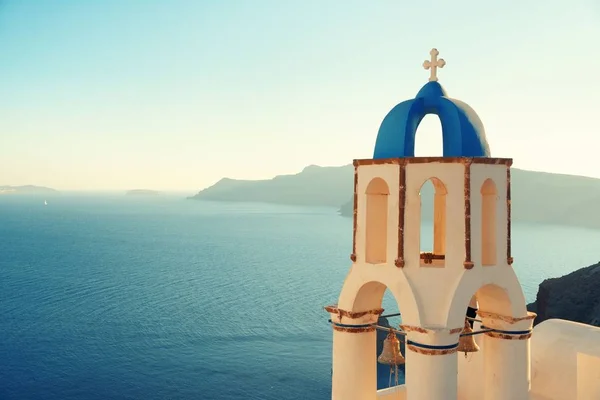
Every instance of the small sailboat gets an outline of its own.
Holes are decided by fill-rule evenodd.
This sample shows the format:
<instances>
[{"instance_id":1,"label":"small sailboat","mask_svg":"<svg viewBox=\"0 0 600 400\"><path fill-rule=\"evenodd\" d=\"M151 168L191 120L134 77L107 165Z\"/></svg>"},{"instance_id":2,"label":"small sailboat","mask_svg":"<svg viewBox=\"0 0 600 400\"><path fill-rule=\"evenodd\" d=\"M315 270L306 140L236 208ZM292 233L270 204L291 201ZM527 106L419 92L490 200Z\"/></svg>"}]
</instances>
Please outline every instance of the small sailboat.
<instances>
[{"instance_id":1,"label":"small sailboat","mask_svg":"<svg viewBox=\"0 0 600 400\"><path fill-rule=\"evenodd\" d=\"M46 200L44 200L44 205L47 206L48 204Z\"/></svg>"}]
</instances>

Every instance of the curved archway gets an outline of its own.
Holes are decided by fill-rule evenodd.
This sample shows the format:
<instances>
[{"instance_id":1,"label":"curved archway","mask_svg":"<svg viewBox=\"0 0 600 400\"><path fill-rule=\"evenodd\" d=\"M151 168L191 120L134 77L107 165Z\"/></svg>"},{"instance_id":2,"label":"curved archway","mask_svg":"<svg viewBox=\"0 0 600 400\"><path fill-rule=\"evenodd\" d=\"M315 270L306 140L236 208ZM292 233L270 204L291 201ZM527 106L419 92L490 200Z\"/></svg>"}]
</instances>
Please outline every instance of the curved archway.
<instances>
[{"instance_id":1,"label":"curved archway","mask_svg":"<svg viewBox=\"0 0 600 400\"><path fill-rule=\"evenodd\" d=\"M356 294L352 308L355 310L367 310L376 309L381 307L384 294L387 288L386 285L376 281L370 281L361 286L361 287Z\"/></svg>"},{"instance_id":2,"label":"curved archway","mask_svg":"<svg viewBox=\"0 0 600 400\"><path fill-rule=\"evenodd\" d=\"M512 306L513 302L509 293L509 290L501 287L496 284L485 284L476 291L474 295L478 304L479 308L488 311L492 311L497 314L511 316L514 314ZM524 310L526 313L526 308Z\"/></svg>"},{"instance_id":3,"label":"curved archway","mask_svg":"<svg viewBox=\"0 0 600 400\"><path fill-rule=\"evenodd\" d=\"M388 208L389 188L386 182L382 178L376 177L371 180L368 185L365 192L366 196L366 219L365 262L373 264L385 263L387 260L387 253L388 237L387 233L388 225Z\"/></svg>"},{"instance_id":4,"label":"curved archway","mask_svg":"<svg viewBox=\"0 0 600 400\"><path fill-rule=\"evenodd\" d=\"M413 324L419 319L416 310L416 304L408 286L392 285L388 286L379 280L371 280L360 282L359 276L344 284L342 297L347 298L344 302L340 297L339 307L348 310L347 305L352 302L352 312L357 312L381 309L386 309L377 319L378 325L391 327L397 329L400 324L408 323ZM390 366L377 363L374 369L376 376L377 390L385 389L396 385L390 378ZM373 336L371 344L365 344L374 350L373 358L378 357L382 354L384 342L388 333L382 330L377 330L377 333ZM405 379L404 368L399 369L399 384L403 384ZM404 341L401 341L400 348L401 353L406 356L406 351L404 347ZM390 283L396 280L389 279Z\"/></svg>"},{"instance_id":5,"label":"curved archway","mask_svg":"<svg viewBox=\"0 0 600 400\"><path fill-rule=\"evenodd\" d=\"M510 317L519 318L527 315L527 310L525 297L517 277L513 270L506 270L501 274L497 274L493 282L489 282L485 283L471 279L470 275L463 276L456 288L448 309L446 320L447 326L460 326L463 324L467 309L473 296L476 297L480 310Z\"/></svg>"},{"instance_id":6,"label":"curved archway","mask_svg":"<svg viewBox=\"0 0 600 400\"><path fill-rule=\"evenodd\" d=\"M480 190L481 198L481 264L484 266L492 266L497 264L497 236L496 232L497 226L497 188L495 183L492 179L488 178L483 183Z\"/></svg>"},{"instance_id":7,"label":"curved archway","mask_svg":"<svg viewBox=\"0 0 600 400\"><path fill-rule=\"evenodd\" d=\"M374 177L369 183L366 189L365 193L368 194L375 194L388 195L389 193L389 188L385 180L379 177Z\"/></svg>"},{"instance_id":8,"label":"curved archway","mask_svg":"<svg viewBox=\"0 0 600 400\"><path fill-rule=\"evenodd\" d=\"M392 274L393 277L386 278L384 274L381 274L381 270L369 268L365 273L359 274L351 272L344 283L340 295L338 303L338 308L353 312L362 312L381 308L382 302L386 289L391 293L399 309L402 309L403 322L413 325L420 325L420 310L414 295L412 287L407 279L402 275ZM386 284L388 280L393 283Z\"/></svg>"}]
</instances>

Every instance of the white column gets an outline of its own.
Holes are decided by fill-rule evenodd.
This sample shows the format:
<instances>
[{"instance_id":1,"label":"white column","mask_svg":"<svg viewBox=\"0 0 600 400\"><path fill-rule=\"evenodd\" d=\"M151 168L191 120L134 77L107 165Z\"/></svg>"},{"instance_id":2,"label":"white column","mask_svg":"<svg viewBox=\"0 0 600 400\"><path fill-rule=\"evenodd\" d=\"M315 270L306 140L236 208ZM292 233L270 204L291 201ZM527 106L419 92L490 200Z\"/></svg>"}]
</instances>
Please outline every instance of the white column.
<instances>
[{"instance_id":1,"label":"white column","mask_svg":"<svg viewBox=\"0 0 600 400\"><path fill-rule=\"evenodd\" d=\"M360 312L347 311L339 309L335 306L324 307L330 314L333 327L332 376L332 400L377 400L377 365L376 342L377 338L375 326L383 309Z\"/></svg>"},{"instance_id":2,"label":"white column","mask_svg":"<svg viewBox=\"0 0 600 400\"><path fill-rule=\"evenodd\" d=\"M376 343L376 331L374 327L353 327L334 325L333 330L332 400L347 400L351 399L362 400L375 400L377 389Z\"/></svg>"},{"instance_id":3,"label":"white column","mask_svg":"<svg viewBox=\"0 0 600 400\"><path fill-rule=\"evenodd\" d=\"M459 335L462 329L445 330L416 328L403 326L408 332L406 346L406 382L407 400L457 400L457 385L458 365L456 349L458 345Z\"/></svg>"},{"instance_id":4,"label":"white column","mask_svg":"<svg viewBox=\"0 0 600 400\"><path fill-rule=\"evenodd\" d=\"M527 400L529 396L530 382L530 338L534 314L522 319L498 316L493 317L483 315L483 325L487 328L492 328L496 331L486 333L484 337L484 400Z\"/></svg>"},{"instance_id":5,"label":"white column","mask_svg":"<svg viewBox=\"0 0 600 400\"><path fill-rule=\"evenodd\" d=\"M529 339L521 340L512 340L500 338L486 334L484 338L485 353L484 354L484 380L485 400L506 400L504 399L524 400L528 399L529 385Z\"/></svg>"}]
</instances>

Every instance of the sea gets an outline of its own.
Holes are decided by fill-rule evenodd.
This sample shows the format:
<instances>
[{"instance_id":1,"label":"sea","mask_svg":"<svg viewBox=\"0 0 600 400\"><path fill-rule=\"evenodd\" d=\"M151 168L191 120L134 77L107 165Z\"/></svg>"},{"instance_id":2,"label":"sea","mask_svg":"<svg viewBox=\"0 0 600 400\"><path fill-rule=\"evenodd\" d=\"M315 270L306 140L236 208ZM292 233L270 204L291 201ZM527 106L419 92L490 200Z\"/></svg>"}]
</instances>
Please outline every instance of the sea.
<instances>
[{"instance_id":1,"label":"sea","mask_svg":"<svg viewBox=\"0 0 600 400\"><path fill-rule=\"evenodd\" d=\"M44 198L36 196L0 195L0 400L213 399L305 400L330 398L332 331L323 305L335 303L350 264L352 220L339 216L336 209L248 203L226 203L186 200L184 195L128 196L121 194L66 194ZM513 224L514 266L529 302L535 299L538 284L546 278L560 276L599 261L600 231L569 227ZM398 312L398 306L388 293L383 300L386 313Z\"/></svg>"}]
</instances>

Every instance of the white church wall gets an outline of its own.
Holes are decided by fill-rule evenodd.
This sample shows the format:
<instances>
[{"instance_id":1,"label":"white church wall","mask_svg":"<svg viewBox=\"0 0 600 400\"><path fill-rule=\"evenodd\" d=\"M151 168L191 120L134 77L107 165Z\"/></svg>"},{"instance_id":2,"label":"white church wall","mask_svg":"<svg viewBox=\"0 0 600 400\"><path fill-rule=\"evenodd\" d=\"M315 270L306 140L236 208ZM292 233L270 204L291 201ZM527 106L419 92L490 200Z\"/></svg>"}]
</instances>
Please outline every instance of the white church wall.
<instances>
[{"instance_id":1,"label":"white church wall","mask_svg":"<svg viewBox=\"0 0 600 400\"><path fill-rule=\"evenodd\" d=\"M357 183L356 187L357 199L357 216L355 238L355 251L356 259L345 281L337 304L340 309L356 312L366 311L380 307L382 298L386 288L390 291L396 300L403 314L403 318L411 323L418 324L419 313L410 287L405 277L395 263L398 253L399 189L399 164L376 164L357 165ZM368 263L366 258L368 210L367 188L372 181L379 178L384 180L388 186L387 205L386 247L386 263Z\"/></svg>"},{"instance_id":2,"label":"white church wall","mask_svg":"<svg viewBox=\"0 0 600 400\"><path fill-rule=\"evenodd\" d=\"M406 165L406 202L405 225L405 254L406 264L404 271L415 293L416 298L422 311L421 322L427 326L443 326L445 321L445 304L449 299L450 294L449 290L460 277L464 270L463 264L465 256L464 235L464 165L460 163L418 163ZM441 268L437 265L424 265L420 259L420 230L421 221L419 192L423 184L432 177L439 179L444 185L447 191L446 200L446 250L445 259ZM426 293L428 296L419 296Z\"/></svg>"},{"instance_id":3,"label":"white church wall","mask_svg":"<svg viewBox=\"0 0 600 400\"><path fill-rule=\"evenodd\" d=\"M582 353L577 353L577 400L600 399L600 355L593 355ZM599 343L596 347L600 347Z\"/></svg>"},{"instance_id":4,"label":"white church wall","mask_svg":"<svg viewBox=\"0 0 600 400\"><path fill-rule=\"evenodd\" d=\"M405 190L404 268L399 268L394 263L398 255L399 192L401 166L392 161L388 164L368 163L357 165L357 213L355 237L355 260L343 286L337 308L351 312L366 312L380 307L385 290L389 289L398 303L404 325L446 330L462 327L467 305L474 294L478 294L480 309L500 315L499 319L488 318L486 324L499 329L516 330L526 329L527 321L504 323L500 316L520 318L527 315L523 293L513 269L506 262L507 246L506 165L472 164L470 173L471 198L471 259L474 263L473 269L465 269L466 250L465 245L465 165L461 162L409 163L405 165ZM424 363L418 370L454 370L452 376L459 374L453 390L460 399L480 399L483 394L495 396L508 394L503 388L512 377L510 370L497 365L497 359L516 365L526 378L517 380L515 392L527 391L529 371L520 364L530 366L528 358L523 359L523 354L527 353L528 342L487 339L492 344L486 357L483 351L485 338L481 335L474 338L483 350L465 358L460 353L444 360L452 360L453 368ZM438 179L437 186L445 191L446 215L445 259L437 264L426 264L420 259L421 211L419 192L423 184L432 178ZM487 179L493 179L496 261L493 265L482 266L482 210L483 204L481 189ZM490 373L486 373L486 365L503 371L500 388L485 388L490 385ZM377 398L409 397L403 387L376 392ZM413 371L415 363L435 361L430 355L422 356L422 360L412 353L407 355L407 364L411 363ZM374 215L377 222L385 219L384 234L373 229L369 219ZM450 338L439 344L430 337L417 338L413 332L413 340L440 345L450 344ZM367 257L368 236L372 238L374 231L376 240L375 250ZM370 196L375 196L375 208L369 209ZM380 240L385 239L385 253L381 253ZM413 378L412 384L421 388L419 378ZM338 360L346 360L345 356L338 356Z\"/></svg>"},{"instance_id":5,"label":"white church wall","mask_svg":"<svg viewBox=\"0 0 600 400\"><path fill-rule=\"evenodd\" d=\"M557 319L550 319L539 324L534 329L531 341L531 391L532 397L556 400L590 400L600 398L600 379L597 379L600 369L596 369L600 366L600 328L575 322Z\"/></svg>"},{"instance_id":6,"label":"white church wall","mask_svg":"<svg viewBox=\"0 0 600 400\"><path fill-rule=\"evenodd\" d=\"M405 254L407 261L406 267L413 270L417 267L424 266L419 257L421 249L420 241L421 219L420 189L426 181L432 178L440 179L447 191L446 200L446 266L452 265L460 260L461 266L464 259L464 245L458 248L454 244L454 235L459 234L464 238L464 166L459 163L433 163L410 163L406 165L406 199L405 234ZM459 241L464 244L464 241Z\"/></svg>"}]
</instances>

